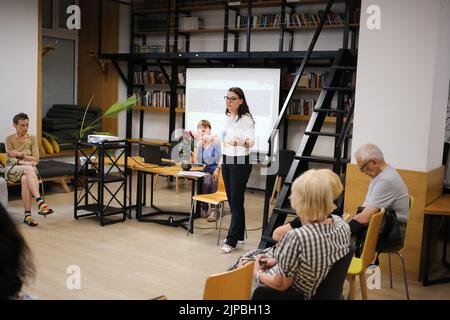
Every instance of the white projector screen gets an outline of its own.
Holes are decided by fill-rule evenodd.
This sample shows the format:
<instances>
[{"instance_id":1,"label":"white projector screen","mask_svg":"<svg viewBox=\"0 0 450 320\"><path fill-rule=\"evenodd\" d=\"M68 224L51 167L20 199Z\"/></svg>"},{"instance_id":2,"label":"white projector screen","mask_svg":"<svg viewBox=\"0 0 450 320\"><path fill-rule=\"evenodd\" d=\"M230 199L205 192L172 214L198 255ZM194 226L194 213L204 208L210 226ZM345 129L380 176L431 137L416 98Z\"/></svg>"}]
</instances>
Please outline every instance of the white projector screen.
<instances>
[{"instance_id":1,"label":"white projector screen","mask_svg":"<svg viewBox=\"0 0 450 320\"><path fill-rule=\"evenodd\" d=\"M224 127L226 119L225 111L226 105L224 98L227 94L227 90L232 87L239 87L244 91L250 111L255 121L255 130L256 142L251 151L265 153L268 151L268 140L278 115L279 103L280 75L280 69L229 68L187 68L186 73L186 104L185 129L195 131L200 120L204 119L211 122L213 135L218 134Z\"/></svg>"}]
</instances>

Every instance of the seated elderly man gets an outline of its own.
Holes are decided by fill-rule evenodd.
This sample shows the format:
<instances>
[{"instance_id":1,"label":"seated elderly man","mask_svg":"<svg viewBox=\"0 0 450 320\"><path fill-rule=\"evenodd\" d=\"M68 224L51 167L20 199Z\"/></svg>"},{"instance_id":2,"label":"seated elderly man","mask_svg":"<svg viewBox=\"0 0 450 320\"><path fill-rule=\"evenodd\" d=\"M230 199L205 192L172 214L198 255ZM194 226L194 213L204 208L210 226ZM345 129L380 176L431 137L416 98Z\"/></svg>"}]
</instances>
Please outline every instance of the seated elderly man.
<instances>
[{"instance_id":1,"label":"seated elderly man","mask_svg":"<svg viewBox=\"0 0 450 320\"><path fill-rule=\"evenodd\" d=\"M2 177L0 177L0 204L1 204L6 208L7 208L8 198L8 193L7 184L6 180ZM1 167L1 163L0 166ZM0 169L1 171L1 168Z\"/></svg>"},{"instance_id":2,"label":"seated elderly man","mask_svg":"<svg viewBox=\"0 0 450 320\"><path fill-rule=\"evenodd\" d=\"M406 186L396 169L385 162L383 154L377 146L372 144L364 144L356 151L355 156L356 160L361 172L371 177L371 181L369 185L365 200L363 204L364 210L359 214L353 217L349 223L353 234L357 233L361 226L368 224L371 216L382 208L391 209L395 210L399 223L403 224L407 222L409 210L409 194Z\"/></svg>"}]
</instances>

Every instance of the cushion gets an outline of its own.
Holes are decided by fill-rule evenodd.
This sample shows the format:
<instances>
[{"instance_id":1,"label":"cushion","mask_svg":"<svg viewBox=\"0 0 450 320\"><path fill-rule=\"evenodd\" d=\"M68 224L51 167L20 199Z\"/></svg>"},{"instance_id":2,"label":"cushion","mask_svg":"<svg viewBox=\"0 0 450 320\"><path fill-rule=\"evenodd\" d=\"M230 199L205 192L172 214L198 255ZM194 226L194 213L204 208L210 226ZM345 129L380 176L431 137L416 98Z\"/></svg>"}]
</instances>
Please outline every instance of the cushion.
<instances>
[{"instance_id":1,"label":"cushion","mask_svg":"<svg viewBox=\"0 0 450 320\"><path fill-rule=\"evenodd\" d=\"M73 176L75 171L75 165L73 164L63 162L55 160L43 160L38 163L37 168L41 177L43 178L59 176Z\"/></svg>"},{"instance_id":2,"label":"cushion","mask_svg":"<svg viewBox=\"0 0 450 320\"><path fill-rule=\"evenodd\" d=\"M52 146L48 140L44 137L42 139L42 144L44 149L47 154L54 154L54 151Z\"/></svg>"},{"instance_id":3,"label":"cushion","mask_svg":"<svg viewBox=\"0 0 450 320\"><path fill-rule=\"evenodd\" d=\"M64 124L75 124L76 126L76 121L71 119L67 119L55 118L45 117L47 118L43 118L43 124L46 125Z\"/></svg>"},{"instance_id":4,"label":"cushion","mask_svg":"<svg viewBox=\"0 0 450 320\"><path fill-rule=\"evenodd\" d=\"M46 153L44 148L42 144L43 143L38 143L39 151L40 156L45 155L45 153Z\"/></svg>"},{"instance_id":5,"label":"cushion","mask_svg":"<svg viewBox=\"0 0 450 320\"><path fill-rule=\"evenodd\" d=\"M6 161L7 157L6 153L0 153L0 162L5 168L6 164Z\"/></svg>"},{"instance_id":6,"label":"cushion","mask_svg":"<svg viewBox=\"0 0 450 320\"><path fill-rule=\"evenodd\" d=\"M48 140L52 146L55 153L58 154L60 152L60 148L59 145L55 139L51 137L49 137Z\"/></svg>"}]
</instances>

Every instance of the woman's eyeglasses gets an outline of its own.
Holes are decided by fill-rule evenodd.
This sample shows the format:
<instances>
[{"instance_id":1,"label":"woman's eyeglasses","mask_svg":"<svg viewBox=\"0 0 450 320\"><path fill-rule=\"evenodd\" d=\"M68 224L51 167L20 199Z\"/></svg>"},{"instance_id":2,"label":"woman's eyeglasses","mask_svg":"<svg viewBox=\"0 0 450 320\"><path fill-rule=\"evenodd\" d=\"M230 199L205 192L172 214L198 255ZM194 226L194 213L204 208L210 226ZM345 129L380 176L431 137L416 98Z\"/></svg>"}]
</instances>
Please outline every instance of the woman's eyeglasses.
<instances>
[{"instance_id":1,"label":"woman's eyeglasses","mask_svg":"<svg viewBox=\"0 0 450 320\"><path fill-rule=\"evenodd\" d=\"M226 101L230 101L233 102L241 98L237 97L232 97L224 96L224 100Z\"/></svg>"}]
</instances>

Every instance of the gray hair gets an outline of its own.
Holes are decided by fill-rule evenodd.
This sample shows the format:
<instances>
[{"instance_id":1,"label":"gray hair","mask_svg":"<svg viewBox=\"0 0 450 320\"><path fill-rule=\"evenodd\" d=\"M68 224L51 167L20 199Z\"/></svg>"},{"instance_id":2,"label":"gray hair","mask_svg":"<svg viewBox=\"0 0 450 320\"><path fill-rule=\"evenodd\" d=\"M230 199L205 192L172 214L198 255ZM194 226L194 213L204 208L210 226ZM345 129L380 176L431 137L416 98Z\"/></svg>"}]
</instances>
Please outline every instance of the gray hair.
<instances>
[{"instance_id":1,"label":"gray hair","mask_svg":"<svg viewBox=\"0 0 450 320\"><path fill-rule=\"evenodd\" d=\"M379 147L373 144L368 143L363 145L357 150L355 154L355 158L359 158L363 161L367 161L371 159L384 160L384 157L382 152L379 148Z\"/></svg>"}]
</instances>

